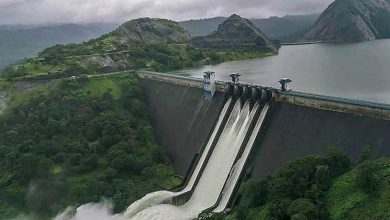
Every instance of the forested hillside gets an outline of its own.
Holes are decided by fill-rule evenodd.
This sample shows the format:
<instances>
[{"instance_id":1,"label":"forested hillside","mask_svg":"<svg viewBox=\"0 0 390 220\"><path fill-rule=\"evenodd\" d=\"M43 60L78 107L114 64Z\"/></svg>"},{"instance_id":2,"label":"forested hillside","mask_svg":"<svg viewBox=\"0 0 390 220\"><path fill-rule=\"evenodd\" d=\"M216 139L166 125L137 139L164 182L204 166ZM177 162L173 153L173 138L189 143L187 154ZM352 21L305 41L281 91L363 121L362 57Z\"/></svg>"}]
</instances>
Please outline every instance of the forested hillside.
<instances>
[{"instance_id":1,"label":"forested hillside","mask_svg":"<svg viewBox=\"0 0 390 220\"><path fill-rule=\"evenodd\" d=\"M115 212L122 211L135 200L152 191L170 188L180 183L180 179L176 178L172 167L162 148L156 144L138 80L135 76L119 75L115 76L94 78L80 78L76 80L66 80L47 86L42 86L26 94L14 95L7 108L0 117L0 219L11 219L22 213L42 219L52 217L69 206L77 207L78 205L90 202L99 202L103 197L113 201Z\"/></svg>"},{"instance_id":2,"label":"forested hillside","mask_svg":"<svg viewBox=\"0 0 390 220\"><path fill-rule=\"evenodd\" d=\"M97 24L66 24L58 25L36 26L24 26L20 25L0 26L0 69L26 58L34 56L40 51L50 46L57 44L80 43L97 37L105 33L112 31L116 26L116 24L95 23Z\"/></svg>"},{"instance_id":3,"label":"forested hillside","mask_svg":"<svg viewBox=\"0 0 390 220\"><path fill-rule=\"evenodd\" d=\"M373 219L390 219L390 159L386 158L375 161L370 161L370 151L368 146L362 153L358 164L352 164L347 156L338 149L334 148L326 156L308 156L297 158L291 161L272 176L262 179L251 178L241 186L237 205L229 215L219 214L209 217L206 213L204 219L255 220L266 220L270 219L281 220L293 220L326 219L339 220L352 219L356 220Z\"/></svg>"},{"instance_id":4,"label":"forested hillside","mask_svg":"<svg viewBox=\"0 0 390 220\"><path fill-rule=\"evenodd\" d=\"M310 14L308 15L289 15L282 17L272 17L261 19L250 19L251 23L252 22L259 28L269 37L276 40L285 41L296 41L303 37L310 29L319 17L319 14ZM215 17L213 18L202 19L196 20L191 20L179 22L182 27L183 27L195 36L207 35L217 30L219 25L223 23L228 17Z\"/></svg>"},{"instance_id":5,"label":"forested hillside","mask_svg":"<svg viewBox=\"0 0 390 220\"><path fill-rule=\"evenodd\" d=\"M145 69L157 71L166 71L188 67L192 67L205 64L211 64L234 60L266 56L275 54L277 51L264 50L264 47L250 48L250 50L236 50L229 47L221 48L218 50L209 50L215 46L211 43L210 48L199 48L192 44L191 34L174 21L163 19L140 18L126 22L112 32L104 35L100 37L81 44L57 45L46 49L39 53L38 56L27 60L19 64L6 68L3 72L3 76L9 79L17 77L29 77L53 75L58 77L63 76L70 76L84 74L94 74L128 70ZM224 39L235 38L235 36L225 35Z\"/></svg>"}]
</instances>

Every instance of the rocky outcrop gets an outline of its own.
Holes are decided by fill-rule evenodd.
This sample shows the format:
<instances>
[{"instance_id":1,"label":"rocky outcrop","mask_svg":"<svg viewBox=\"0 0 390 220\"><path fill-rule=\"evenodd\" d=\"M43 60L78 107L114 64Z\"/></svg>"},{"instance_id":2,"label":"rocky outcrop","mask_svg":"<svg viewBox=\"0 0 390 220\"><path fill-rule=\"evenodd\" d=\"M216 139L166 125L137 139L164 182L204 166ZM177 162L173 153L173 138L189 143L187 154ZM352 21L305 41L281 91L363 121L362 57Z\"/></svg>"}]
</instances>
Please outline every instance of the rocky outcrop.
<instances>
[{"instance_id":1,"label":"rocky outcrop","mask_svg":"<svg viewBox=\"0 0 390 220\"><path fill-rule=\"evenodd\" d=\"M141 18L126 22L116 29L112 34L112 36L118 37L121 43L184 43L189 41L191 37L191 34L183 28L176 22L164 19L145 18Z\"/></svg>"},{"instance_id":2,"label":"rocky outcrop","mask_svg":"<svg viewBox=\"0 0 390 220\"><path fill-rule=\"evenodd\" d=\"M219 25L218 30L206 36L201 36L193 38L191 42L196 47L214 50L244 50L249 51L258 50L277 51L277 46L272 43L264 33L255 25L250 21L239 16L234 14L224 21L223 23Z\"/></svg>"},{"instance_id":3,"label":"rocky outcrop","mask_svg":"<svg viewBox=\"0 0 390 220\"><path fill-rule=\"evenodd\" d=\"M336 0L324 11L311 30L306 36L306 40L311 41L340 42L354 42L374 40L377 39L390 38L390 0Z\"/></svg>"}]
</instances>

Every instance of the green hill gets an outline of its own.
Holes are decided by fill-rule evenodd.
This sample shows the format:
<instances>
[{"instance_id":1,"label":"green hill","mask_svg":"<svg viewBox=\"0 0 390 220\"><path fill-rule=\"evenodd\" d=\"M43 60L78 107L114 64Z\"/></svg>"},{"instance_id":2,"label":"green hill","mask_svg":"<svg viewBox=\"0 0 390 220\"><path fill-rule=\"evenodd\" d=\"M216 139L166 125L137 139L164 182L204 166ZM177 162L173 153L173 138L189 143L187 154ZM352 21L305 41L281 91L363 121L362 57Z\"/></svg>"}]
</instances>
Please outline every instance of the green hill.
<instances>
[{"instance_id":1,"label":"green hill","mask_svg":"<svg viewBox=\"0 0 390 220\"><path fill-rule=\"evenodd\" d=\"M58 44L80 43L100 36L115 29L118 26L114 24L97 23L95 24L67 24L43 26L20 26L16 25L8 26L0 26L0 69L23 59L38 55L36 54L45 48Z\"/></svg>"},{"instance_id":2,"label":"green hill","mask_svg":"<svg viewBox=\"0 0 390 220\"><path fill-rule=\"evenodd\" d=\"M229 48L233 50L226 51L225 49L211 51L191 45L191 35L176 22L164 19L140 18L125 23L112 32L104 35L100 37L81 44L57 45L46 49L39 53L37 57L29 59L23 63L6 68L3 72L3 76L8 78L23 77L34 77L38 75L45 77L49 75L57 77L85 74L95 74L127 70L146 69L157 71L166 71L205 64L218 63L226 61L258 57L274 54L276 51L262 50L265 48L259 48L254 52L252 47L248 51L246 45L242 44L242 48ZM235 36L231 37L230 32L226 32L224 38L227 43L230 38L233 42Z\"/></svg>"},{"instance_id":3,"label":"green hill","mask_svg":"<svg viewBox=\"0 0 390 220\"><path fill-rule=\"evenodd\" d=\"M296 220L323 219L339 220L350 219L358 220L373 219L381 220L390 218L390 157L374 161L370 161L363 156L359 164L351 165L350 161L344 153L337 149L334 149L324 156L307 156L294 159L272 176L261 179L250 178L241 186L237 204L229 215L221 214L216 214L211 217L205 217L200 219L253 220L266 220L270 219L281 220L289 219Z\"/></svg>"},{"instance_id":4,"label":"green hill","mask_svg":"<svg viewBox=\"0 0 390 220\"><path fill-rule=\"evenodd\" d=\"M329 218L334 220L345 219L354 219L358 220L369 219L375 220L390 219L390 158L375 161L371 166L375 169L371 170L359 170L360 166L354 169L341 176L336 179L327 193L327 197L329 206ZM359 176L361 171L372 172L375 179L373 183L377 187L376 191L369 193L359 187ZM367 173L369 178L371 176Z\"/></svg>"},{"instance_id":5,"label":"green hill","mask_svg":"<svg viewBox=\"0 0 390 220\"><path fill-rule=\"evenodd\" d=\"M103 197L113 202L115 212L120 212L133 202L149 192L173 187L180 183L169 160L161 147L156 144L153 131L143 99L142 91L137 77L128 74L107 77L81 78L74 80L65 80L46 86L42 86L30 92L13 96L7 108L0 117L0 219L12 219L22 213L41 219L50 219L68 206L74 207L91 202L100 202Z\"/></svg>"},{"instance_id":6,"label":"green hill","mask_svg":"<svg viewBox=\"0 0 390 220\"><path fill-rule=\"evenodd\" d=\"M311 14L307 15L289 15L281 17L272 17L261 19L250 19L250 21L263 31L269 38L279 40L283 42L288 41L297 41L304 36L307 32L311 28L318 18L320 14ZM193 36L200 36L207 35L217 30L219 25L223 23L227 18L225 17L215 17L213 18L202 19L196 20L191 20L179 22L180 25L190 32Z\"/></svg>"},{"instance_id":7,"label":"green hill","mask_svg":"<svg viewBox=\"0 0 390 220\"><path fill-rule=\"evenodd\" d=\"M273 52L277 52L277 45L270 41L266 35L262 33L262 31L249 20L241 17L237 15L233 15L228 18L221 24L219 25L218 30L208 35L196 37L192 39L192 44L197 47L212 50L217 50L256 51Z\"/></svg>"},{"instance_id":8,"label":"green hill","mask_svg":"<svg viewBox=\"0 0 390 220\"><path fill-rule=\"evenodd\" d=\"M120 44L137 43L184 43L188 42L191 38L191 34L188 32L175 22L169 20L163 19L143 18L132 20L121 25L121 26L111 33L109 37L113 37L115 42L119 42Z\"/></svg>"}]
</instances>

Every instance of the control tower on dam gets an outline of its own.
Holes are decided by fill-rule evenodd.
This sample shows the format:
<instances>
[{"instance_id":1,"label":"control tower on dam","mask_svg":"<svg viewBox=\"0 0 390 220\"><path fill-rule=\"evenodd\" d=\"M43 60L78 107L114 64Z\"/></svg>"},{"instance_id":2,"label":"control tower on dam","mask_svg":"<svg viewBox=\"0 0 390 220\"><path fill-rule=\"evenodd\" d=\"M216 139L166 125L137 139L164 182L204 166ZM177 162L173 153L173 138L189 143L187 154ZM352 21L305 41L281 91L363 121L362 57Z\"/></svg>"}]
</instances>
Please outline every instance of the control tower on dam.
<instances>
[{"instance_id":1,"label":"control tower on dam","mask_svg":"<svg viewBox=\"0 0 390 220\"><path fill-rule=\"evenodd\" d=\"M338 147L344 150L352 160L357 160L360 153L365 146L371 146L372 155L377 158L390 155L390 109L389 105L301 93L290 90L286 87L281 89L241 84L237 81L235 86L228 82L214 81L215 87L211 98L205 95L204 79L200 79L147 72L137 72L141 79L145 97L151 116L158 141L165 149L172 160L178 172L184 178L190 175L199 157L202 153L226 101L227 97L235 90L240 90L241 96L247 96L248 92L243 92L245 88L252 87L269 91L271 95L268 113L264 120L264 124L254 142L254 146L245 164L245 174L262 177L272 173L295 157L310 154L325 154L330 147Z\"/></svg>"}]
</instances>

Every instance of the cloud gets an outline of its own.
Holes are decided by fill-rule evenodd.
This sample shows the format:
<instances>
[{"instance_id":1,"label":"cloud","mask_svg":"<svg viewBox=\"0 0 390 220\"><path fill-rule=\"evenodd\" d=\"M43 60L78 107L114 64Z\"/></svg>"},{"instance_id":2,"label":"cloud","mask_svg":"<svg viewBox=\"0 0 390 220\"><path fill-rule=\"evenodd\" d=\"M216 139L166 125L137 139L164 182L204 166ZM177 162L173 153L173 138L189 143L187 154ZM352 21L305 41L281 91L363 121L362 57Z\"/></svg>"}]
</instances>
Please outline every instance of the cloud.
<instances>
[{"instance_id":1,"label":"cloud","mask_svg":"<svg viewBox=\"0 0 390 220\"><path fill-rule=\"evenodd\" d=\"M333 0L226 0L0 0L0 24L13 24L17 23L26 24L55 23L71 23L106 22L121 22L135 18L142 17L156 17L167 18L175 20L184 20L194 18L200 18L218 16L227 16L231 14L236 13L246 17L258 17L281 16L289 14L305 14L318 13L324 10Z\"/></svg>"}]
</instances>

